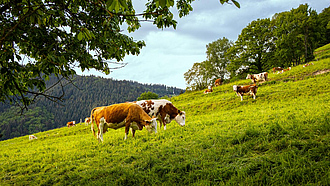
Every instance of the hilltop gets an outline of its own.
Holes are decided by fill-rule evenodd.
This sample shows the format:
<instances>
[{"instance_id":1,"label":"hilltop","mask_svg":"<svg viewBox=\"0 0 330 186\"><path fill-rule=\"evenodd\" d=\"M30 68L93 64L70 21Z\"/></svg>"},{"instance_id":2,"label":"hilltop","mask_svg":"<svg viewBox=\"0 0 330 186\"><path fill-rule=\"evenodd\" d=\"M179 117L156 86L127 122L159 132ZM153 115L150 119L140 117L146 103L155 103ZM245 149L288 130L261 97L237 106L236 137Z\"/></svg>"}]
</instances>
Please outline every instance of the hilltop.
<instances>
[{"instance_id":1,"label":"hilltop","mask_svg":"<svg viewBox=\"0 0 330 186\"><path fill-rule=\"evenodd\" d=\"M110 130L104 135L104 143L99 143L93 136L89 127L83 124L69 128L65 127L33 134L39 138L30 142L27 136L20 137L0 142L2 149L0 153L0 185L104 185L213 185L217 184L236 185L329 185L330 151L330 110L329 106L330 96L330 58L313 61L314 65L303 68L301 64L282 74L274 74L269 71L269 81L259 84L256 101L250 96L245 96L243 101L233 92L232 85L250 84L251 80L242 80L216 87L213 93L204 95L203 91L187 92L170 99L176 107L186 112L186 126L181 127L174 122L168 124L166 132L162 129L156 134L148 134L146 130L137 131L135 139L130 133L128 139L124 141L124 129Z\"/></svg>"}]
</instances>

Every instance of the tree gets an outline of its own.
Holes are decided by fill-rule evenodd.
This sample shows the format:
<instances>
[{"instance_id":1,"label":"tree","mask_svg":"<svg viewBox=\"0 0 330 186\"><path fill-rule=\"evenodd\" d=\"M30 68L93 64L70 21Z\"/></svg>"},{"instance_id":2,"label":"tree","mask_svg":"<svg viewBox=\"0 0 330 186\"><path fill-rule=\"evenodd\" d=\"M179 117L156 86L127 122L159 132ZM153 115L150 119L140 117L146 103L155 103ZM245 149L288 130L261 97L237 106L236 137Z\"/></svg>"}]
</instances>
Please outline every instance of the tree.
<instances>
[{"instance_id":1,"label":"tree","mask_svg":"<svg viewBox=\"0 0 330 186\"><path fill-rule=\"evenodd\" d=\"M321 41L320 34L320 26L317 21L317 13L315 10L311 10L307 4L303 5L300 5L297 9L293 9L289 12L276 13L272 19L273 24L275 27L274 33L275 37L275 42L277 47L275 55L277 59L286 64L282 66L298 65L304 60L305 63L313 59L313 52L317 45L318 41Z\"/></svg>"},{"instance_id":2,"label":"tree","mask_svg":"<svg viewBox=\"0 0 330 186\"><path fill-rule=\"evenodd\" d=\"M208 44L206 47L207 49L206 53L207 55L206 69L207 71L207 79L209 79L213 82L217 79L219 78L224 79L228 72L226 69L228 64L229 64L229 60L226 55L225 55L228 50L233 44L233 42L228 40L227 38L223 37L223 38Z\"/></svg>"},{"instance_id":3,"label":"tree","mask_svg":"<svg viewBox=\"0 0 330 186\"><path fill-rule=\"evenodd\" d=\"M145 92L140 95L141 96L137 98L137 101L143 100L158 99L158 94L148 91L149 92Z\"/></svg>"},{"instance_id":4,"label":"tree","mask_svg":"<svg viewBox=\"0 0 330 186\"><path fill-rule=\"evenodd\" d=\"M57 84L61 84L62 78L69 79L76 73L73 67L79 67L82 71L94 68L109 75L112 68L119 68L125 64L120 63L127 54L138 55L141 49L145 45L144 41L136 41L122 32L121 25L128 24L128 32L133 32L140 28L140 18L151 22L159 28L172 27L176 28L177 23L174 19L170 8L174 6L174 0L152 0L147 2L145 11L140 14L136 13L131 0L47 0L43 1L37 0L4 0L0 7L0 73L0 102L8 101L13 104L17 104L25 108L34 101L36 97L43 96L54 101L63 99L64 90L60 96L52 96L48 89L53 86L47 87L45 82L52 73L58 78ZM192 8L191 4L194 0L177 0L176 5L180 17L188 15ZM221 4L232 2L239 8L238 2L234 0L220 0Z\"/></svg>"},{"instance_id":5,"label":"tree","mask_svg":"<svg viewBox=\"0 0 330 186\"><path fill-rule=\"evenodd\" d=\"M193 64L193 67L186 72L184 73L184 77L187 84L187 86L186 90L190 90L191 91L195 90L199 90L203 89L208 86L209 82L206 77L207 70L205 66L206 66L206 61L199 63L197 62Z\"/></svg>"},{"instance_id":6,"label":"tree","mask_svg":"<svg viewBox=\"0 0 330 186\"><path fill-rule=\"evenodd\" d=\"M205 88L209 85L212 85L216 79L220 78L224 79L227 72L226 68L229 61L225 55L228 49L232 46L232 42L227 39L228 38L223 37L223 38L208 44L206 47L207 49L206 53L208 59L200 63L194 63L193 67L183 74L186 82L187 82L187 90L200 90Z\"/></svg>"},{"instance_id":7,"label":"tree","mask_svg":"<svg viewBox=\"0 0 330 186\"><path fill-rule=\"evenodd\" d=\"M320 47L329 43L330 43L330 7L323 9L321 13L318 16L321 27L321 40L318 46L319 47Z\"/></svg>"},{"instance_id":8,"label":"tree","mask_svg":"<svg viewBox=\"0 0 330 186\"><path fill-rule=\"evenodd\" d=\"M230 59L230 63L227 69L231 73L231 77L235 77L243 72L246 73L257 73L268 70L272 64L271 59L273 58L275 46L273 39L271 23L269 18L264 19L260 19L253 21L246 27L242 31L234 45L229 49L226 55Z\"/></svg>"}]
</instances>

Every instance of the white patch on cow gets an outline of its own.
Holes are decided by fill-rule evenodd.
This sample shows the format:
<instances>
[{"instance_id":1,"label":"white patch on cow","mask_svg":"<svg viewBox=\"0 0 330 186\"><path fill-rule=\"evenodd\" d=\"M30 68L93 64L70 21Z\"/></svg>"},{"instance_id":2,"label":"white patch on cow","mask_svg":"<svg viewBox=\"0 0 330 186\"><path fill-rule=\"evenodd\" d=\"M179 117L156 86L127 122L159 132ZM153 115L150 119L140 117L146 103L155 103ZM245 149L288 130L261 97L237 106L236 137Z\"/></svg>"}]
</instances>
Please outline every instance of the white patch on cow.
<instances>
[{"instance_id":1,"label":"white patch on cow","mask_svg":"<svg viewBox=\"0 0 330 186\"><path fill-rule=\"evenodd\" d=\"M183 126L185 125L185 118L186 116L184 111L180 111L182 112L180 113L176 116L174 120L180 125Z\"/></svg>"},{"instance_id":2,"label":"white patch on cow","mask_svg":"<svg viewBox=\"0 0 330 186\"><path fill-rule=\"evenodd\" d=\"M105 118L103 116L100 120L99 128L99 132L98 130L99 134L97 136L98 140L103 142L103 130L105 122Z\"/></svg>"}]
</instances>

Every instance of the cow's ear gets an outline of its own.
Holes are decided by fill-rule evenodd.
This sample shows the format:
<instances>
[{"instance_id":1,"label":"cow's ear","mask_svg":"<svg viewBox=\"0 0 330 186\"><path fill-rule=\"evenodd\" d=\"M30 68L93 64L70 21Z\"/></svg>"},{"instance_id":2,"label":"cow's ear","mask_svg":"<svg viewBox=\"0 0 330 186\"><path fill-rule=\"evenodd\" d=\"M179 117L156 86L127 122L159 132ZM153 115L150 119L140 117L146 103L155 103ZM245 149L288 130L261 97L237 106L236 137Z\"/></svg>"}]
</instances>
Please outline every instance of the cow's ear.
<instances>
[{"instance_id":1,"label":"cow's ear","mask_svg":"<svg viewBox=\"0 0 330 186\"><path fill-rule=\"evenodd\" d=\"M178 110L178 114L182 113L180 112L182 111Z\"/></svg>"}]
</instances>

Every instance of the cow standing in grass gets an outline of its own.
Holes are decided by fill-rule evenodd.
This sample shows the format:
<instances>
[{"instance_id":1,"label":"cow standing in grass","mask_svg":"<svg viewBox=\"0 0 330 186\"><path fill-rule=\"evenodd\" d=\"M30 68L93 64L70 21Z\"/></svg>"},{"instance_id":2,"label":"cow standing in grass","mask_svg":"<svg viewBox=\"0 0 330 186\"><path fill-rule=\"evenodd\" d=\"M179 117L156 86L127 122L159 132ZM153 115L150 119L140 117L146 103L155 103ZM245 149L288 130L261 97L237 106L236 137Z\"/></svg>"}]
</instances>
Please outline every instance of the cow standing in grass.
<instances>
[{"instance_id":1,"label":"cow standing in grass","mask_svg":"<svg viewBox=\"0 0 330 186\"><path fill-rule=\"evenodd\" d=\"M156 117L158 121L159 119L160 124L160 128L164 123L164 130L166 130L166 124L170 123L174 119L180 126L184 126L185 124L185 120L186 116L184 111L181 111L174 106L171 102L165 99L160 99L162 100L145 100L137 101L136 103L141 106L146 113L151 117Z\"/></svg>"},{"instance_id":2,"label":"cow standing in grass","mask_svg":"<svg viewBox=\"0 0 330 186\"><path fill-rule=\"evenodd\" d=\"M233 90L236 92L237 96L241 97L241 101L243 101L243 94L252 94L254 99L256 99L257 88L256 84L252 84L254 85L248 85L244 86L236 85L233 86Z\"/></svg>"},{"instance_id":3,"label":"cow standing in grass","mask_svg":"<svg viewBox=\"0 0 330 186\"><path fill-rule=\"evenodd\" d=\"M145 126L149 132L157 132L157 125L156 118L152 118L146 113L143 110L140 106L134 103L121 103L103 107L99 107L95 108L91 111L91 128L94 135L98 140L103 142L103 135L107 130L109 128L116 129L120 128L125 127L125 141L129 132L129 128L132 128L133 137L135 137L135 130L142 130ZM94 120L96 124L98 129L97 137L95 134L94 125Z\"/></svg>"},{"instance_id":4,"label":"cow standing in grass","mask_svg":"<svg viewBox=\"0 0 330 186\"><path fill-rule=\"evenodd\" d=\"M268 77L268 73L266 72L261 72L263 73L255 74L248 74L246 78L247 79L251 79L252 83L256 83L258 81L267 81Z\"/></svg>"}]
</instances>

